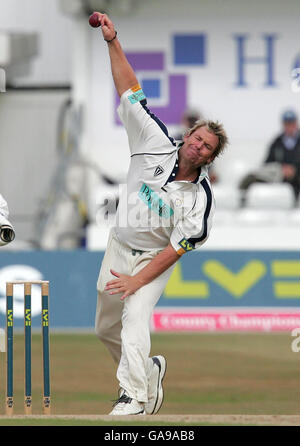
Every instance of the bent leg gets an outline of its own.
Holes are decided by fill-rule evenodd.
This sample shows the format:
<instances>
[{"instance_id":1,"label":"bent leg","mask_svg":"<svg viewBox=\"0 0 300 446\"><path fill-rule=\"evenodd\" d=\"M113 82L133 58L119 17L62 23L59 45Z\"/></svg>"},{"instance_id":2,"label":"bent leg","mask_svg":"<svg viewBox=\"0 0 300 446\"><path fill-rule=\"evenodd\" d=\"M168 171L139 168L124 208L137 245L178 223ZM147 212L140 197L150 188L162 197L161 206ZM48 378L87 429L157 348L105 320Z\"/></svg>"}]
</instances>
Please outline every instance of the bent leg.
<instances>
[{"instance_id":1,"label":"bent leg","mask_svg":"<svg viewBox=\"0 0 300 446\"><path fill-rule=\"evenodd\" d=\"M121 356L121 331L122 325L121 320L123 308L123 303L120 299L122 294L110 295L108 291L104 291L106 283L114 278L110 271L112 269L125 274L129 274L129 267L128 262L124 254L124 250L120 249L119 243L111 233L101 267L97 284L98 297L97 304L95 322L95 331L100 340L106 345L115 362L119 363Z\"/></svg>"},{"instance_id":2,"label":"bent leg","mask_svg":"<svg viewBox=\"0 0 300 446\"><path fill-rule=\"evenodd\" d=\"M112 296L104 292L98 291L98 296L96 313L95 324L95 331L100 340L105 344L116 363L119 363L121 356L121 335L120 335L122 326L121 321L121 317L123 306L122 302L120 300L121 295L116 295Z\"/></svg>"},{"instance_id":3,"label":"bent leg","mask_svg":"<svg viewBox=\"0 0 300 446\"><path fill-rule=\"evenodd\" d=\"M122 345L122 354L117 373L117 377L121 387L125 389L127 395L141 402L148 402L148 378L151 371L149 356L151 348L150 333L150 322L153 310L162 293L175 265L173 265L152 282L142 287L135 293L126 298L122 318L122 329L121 333ZM153 259L143 253L144 257L135 269L133 274L135 274Z\"/></svg>"}]
</instances>

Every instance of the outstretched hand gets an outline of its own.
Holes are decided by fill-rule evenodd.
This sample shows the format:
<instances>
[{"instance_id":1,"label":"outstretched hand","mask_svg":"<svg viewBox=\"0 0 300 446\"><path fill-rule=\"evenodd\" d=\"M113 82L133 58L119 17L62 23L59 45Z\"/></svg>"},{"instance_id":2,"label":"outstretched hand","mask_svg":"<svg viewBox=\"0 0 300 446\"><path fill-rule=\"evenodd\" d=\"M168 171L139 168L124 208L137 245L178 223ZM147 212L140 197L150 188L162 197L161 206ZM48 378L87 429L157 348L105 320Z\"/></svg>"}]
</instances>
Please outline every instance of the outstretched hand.
<instances>
[{"instance_id":1,"label":"outstretched hand","mask_svg":"<svg viewBox=\"0 0 300 446\"><path fill-rule=\"evenodd\" d=\"M115 36L115 30L113 22L111 21L107 15L108 14L103 14L99 12L97 12L93 13L98 15L98 19L101 26L103 36L105 40L112 40Z\"/></svg>"},{"instance_id":2,"label":"outstretched hand","mask_svg":"<svg viewBox=\"0 0 300 446\"><path fill-rule=\"evenodd\" d=\"M122 301L127 297L134 293L143 286L143 283L134 276L130 276L123 274L121 274L111 269L110 271L112 275L118 278L107 282L105 287L105 291L112 290L109 294L112 295L122 293L121 300Z\"/></svg>"}]
</instances>

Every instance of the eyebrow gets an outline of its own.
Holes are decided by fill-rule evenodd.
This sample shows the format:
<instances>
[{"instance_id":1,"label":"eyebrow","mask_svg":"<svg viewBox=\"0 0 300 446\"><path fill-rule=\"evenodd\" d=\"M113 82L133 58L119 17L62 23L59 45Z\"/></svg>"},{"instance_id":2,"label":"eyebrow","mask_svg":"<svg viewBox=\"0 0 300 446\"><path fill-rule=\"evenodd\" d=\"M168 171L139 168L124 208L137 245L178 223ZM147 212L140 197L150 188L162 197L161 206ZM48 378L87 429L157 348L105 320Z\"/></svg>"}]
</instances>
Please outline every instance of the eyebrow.
<instances>
[{"instance_id":1,"label":"eyebrow","mask_svg":"<svg viewBox=\"0 0 300 446\"><path fill-rule=\"evenodd\" d=\"M197 135L197 137L202 139L203 140L205 145L209 147L211 149L213 149L213 147L207 142L199 135Z\"/></svg>"}]
</instances>

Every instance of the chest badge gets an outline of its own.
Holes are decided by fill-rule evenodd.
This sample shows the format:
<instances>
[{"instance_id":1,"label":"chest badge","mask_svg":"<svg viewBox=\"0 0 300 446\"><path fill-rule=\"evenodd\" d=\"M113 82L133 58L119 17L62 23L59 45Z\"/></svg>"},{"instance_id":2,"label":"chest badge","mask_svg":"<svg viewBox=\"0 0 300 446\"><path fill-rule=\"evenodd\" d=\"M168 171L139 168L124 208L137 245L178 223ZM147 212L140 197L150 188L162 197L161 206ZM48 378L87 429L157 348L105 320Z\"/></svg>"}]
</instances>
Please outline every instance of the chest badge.
<instances>
[{"instance_id":1,"label":"chest badge","mask_svg":"<svg viewBox=\"0 0 300 446\"><path fill-rule=\"evenodd\" d=\"M164 171L164 170L160 165L158 166L157 166L154 173L154 177L156 177L163 173Z\"/></svg>"}]
</instances>

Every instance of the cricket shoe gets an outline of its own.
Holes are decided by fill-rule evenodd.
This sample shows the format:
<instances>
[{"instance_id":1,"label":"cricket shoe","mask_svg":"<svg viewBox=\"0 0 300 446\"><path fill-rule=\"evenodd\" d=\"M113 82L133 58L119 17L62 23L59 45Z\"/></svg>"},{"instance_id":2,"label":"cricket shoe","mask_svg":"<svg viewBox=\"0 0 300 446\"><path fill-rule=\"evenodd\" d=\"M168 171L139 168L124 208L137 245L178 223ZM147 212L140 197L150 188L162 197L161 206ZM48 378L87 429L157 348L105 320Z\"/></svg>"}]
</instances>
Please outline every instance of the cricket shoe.
<instances>
[{"instance_id":1,"label":"cricket shoe","mask_svg":"<svg viewBox=\"0 0 300 446\"><path fill-rule=\"evenodd\" d=\"M124 391L116 402L115 402L113 410L111 411L109 415L114 415L118 416L127 415L144 415L145 411L143 405L136 400L128 397Z\"/></svg>"},{"instance_id":2,"label":"cricket shoe","mask_svg":"<svg viewBox=\"0 0 300 446\"><path fill-rule=\"evenodd\" d=\"M152 358L153 364L153 368L149 379L148 386L148 401L145 405L145 410L147 414L156 414L160 409L162 405L164 397L164 393L162 384L165 374L167 365L166 360L163 356L154 356Z\"/></svg>"}]
</instances>

